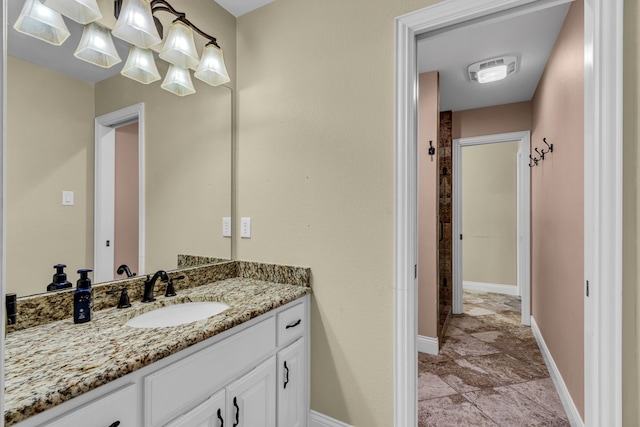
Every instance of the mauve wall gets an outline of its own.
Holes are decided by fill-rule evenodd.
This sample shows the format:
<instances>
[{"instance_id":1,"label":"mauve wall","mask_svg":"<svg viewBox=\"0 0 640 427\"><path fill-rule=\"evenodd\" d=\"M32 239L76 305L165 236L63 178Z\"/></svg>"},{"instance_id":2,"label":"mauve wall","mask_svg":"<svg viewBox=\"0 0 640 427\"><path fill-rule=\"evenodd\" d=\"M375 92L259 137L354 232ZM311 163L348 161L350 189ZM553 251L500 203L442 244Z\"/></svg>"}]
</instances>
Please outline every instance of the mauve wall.
<instances>
[{"instance_id":1,"label":"mauve wall","mask_svg":"<svg viewBox=\"0 0 640 427\"><path fill-rule=\"evenodd\" d=\"M418 280L419 285L418 298L418 335L437 338L438 314L438 292L437 288L438 276L438 162L439 149L434 156L428 156L429 140L433 141L433 147L437 147L438 143L439 115L438 72L430 72L419 74L419 116L418 139L418 167L419 171L418 196L419 233L418 252L419 265Z\"/></svg>"},{"instance_id":2,"label":"mauve wall","mask_svg":"<svg viewBox=\"0 0 640 427\"><path fill-rule=\"evenodd\" d=\"M115 210L114 249L114 277L119 278L117 271L118 265L127 264L133 273L140 273L138 264L139 240L139 194L138 181L139 177L138 158L138 123L136 122L116 129L115 148Z\"/></svg>"},{"instance_id":3,"label":"mauve wall","mask_svg":"<svg viewBox=\"0 0 640 427\"><path fill-rule=\"evenodd\" d=\"M544 146L542 139L554 144L554 152L536 167L531 169L532 187L532 312L547 345L580 414L584 417L584 324L583 320L584 288L584 196L583 160L584 146L584 92L583 52L584 34L584 6L581 0L572 3L532 102L532 149Z\"/></svg>"},{"instance_id":4,"label":"mauve wall","mask_svg":"<svg viewBox=\"0 0 640 427\"><path fill-rule=\"evenodd\" d=\"M454 139L504 133L527 130L531 129L531 101L521 102L482 108L453 112L452 136Z\"/></svg>"}]
</instances>

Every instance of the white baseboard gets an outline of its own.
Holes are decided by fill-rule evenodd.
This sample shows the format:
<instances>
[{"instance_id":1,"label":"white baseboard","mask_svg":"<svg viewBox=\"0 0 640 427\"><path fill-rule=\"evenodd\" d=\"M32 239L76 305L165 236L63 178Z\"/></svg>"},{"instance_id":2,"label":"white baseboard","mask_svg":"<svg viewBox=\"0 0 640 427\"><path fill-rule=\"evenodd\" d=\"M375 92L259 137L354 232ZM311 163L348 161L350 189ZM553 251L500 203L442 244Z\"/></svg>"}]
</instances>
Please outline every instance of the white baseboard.
<instances>
[{"instance_id":1,"label":"white baseboard","mask_svg":"<svg viewBox=\"0 0 640 427\"><path fill-rule=\"evenodd\" d=\"M312 410L310 410L308 420L308 427L352 427L352 426Z\"/></svg>"},{"instance_id":2,"label":"white baseboard","mask_svg":"<svg viewBox=\"0 0 640 427\"><path fill-rule=\"evenodd\" d=\"M439 343L438 338L429 337L425 336L420 336L420 334L417 338L417 348L419 352L434 355L438 355L439 351Z\"/></svg>"},{"instance_id":3,"label":"white baseboard","mask_svg":"<svg viewBox=\"0 0 640 427\"><path fill-rule=\"evenodd\" d=\"M542 354L562 403L570 423L572 427L584 427L584 424L578 411L570 395L568 390L548 348L533 316L531 316L531 328Z\"/></svg>"},{"instance_id":4,"label":"white baseboard","mask_svg":"<svg viewBox=\"0 0 640 427\"><path fill-rule=\"evenodd\" d=\"M463 281L463 289L468 290L473 290L485 292L497 293L502 294L513 295L518 296L519 292L518 287L514 285L499 284L487 283L483 282Z\"/></svg>"}]
</instances>

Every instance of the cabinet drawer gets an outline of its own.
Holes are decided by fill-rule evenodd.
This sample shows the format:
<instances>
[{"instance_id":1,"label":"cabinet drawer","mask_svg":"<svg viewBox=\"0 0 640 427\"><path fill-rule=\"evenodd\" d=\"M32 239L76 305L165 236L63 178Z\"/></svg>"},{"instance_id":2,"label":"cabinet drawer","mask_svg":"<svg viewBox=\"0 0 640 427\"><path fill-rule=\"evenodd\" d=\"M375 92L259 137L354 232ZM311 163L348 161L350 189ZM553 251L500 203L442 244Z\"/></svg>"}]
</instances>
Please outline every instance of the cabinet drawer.
<instances>
[{"instance_id":1,"label":"cabinet drawer","mask_svg":"<svg viewBox=\"0 0 640 427\"><path fill-rule=\"evenodd\" d=\"M275 349L275 319L272 317L243 331L229 337L208 348L186 357L145 378L145 426L162 425L185 410L196 401L216 390L262 360Z\"/></svg>"},{"instance_id":2,"label":"cabinet drawer","mask_svg":"<svg viewBox=\"0 0 640 427\"><path fill-rule=\"evenodd\" d=\"M278 328L277 326L278 334L277 345L281 346L302 336L306 326L305 309L304 303L300 303L278 314L277 319Z\"/></svg>"},{"instance_id":3,"label":"cabinet drawer","mask_svg":"<svg viewBox=\"0 0 640 427\"><path fill-rule=\"evenodd\" d=\"M137 417L138 399L138 391L135 384L130 384L103 396L99 397L75 410L51 422L44 424L48 427L108 427L119 421L119 427L135 427L139 425L139 421Z\"/></svg>"}]
</instances>

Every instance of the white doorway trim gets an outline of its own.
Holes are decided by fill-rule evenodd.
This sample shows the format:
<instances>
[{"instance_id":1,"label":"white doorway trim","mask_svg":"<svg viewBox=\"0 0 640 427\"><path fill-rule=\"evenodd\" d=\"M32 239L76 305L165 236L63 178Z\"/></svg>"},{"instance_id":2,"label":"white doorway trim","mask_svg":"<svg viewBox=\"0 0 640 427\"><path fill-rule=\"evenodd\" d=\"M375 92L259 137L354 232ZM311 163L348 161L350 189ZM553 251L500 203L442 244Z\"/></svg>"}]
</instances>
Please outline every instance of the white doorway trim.
<instances>
[{"instance_id":1,"label":"white doorway trim","mask_svg":"<svg viewBox=\"0 0 640 427\"><path fill-rule=\"evenodd\" d=\"M622 58L623 0L585 0L585 279L591 282L591 294L585 301L585 426L621 426L622 412L621 396L622 360L621 332L622 248ZM417 285L415 275L417 260L417 63L416 35L451 26L494 13L522 7L540 8L567 2L538 0L448 0L397 18L396 23L395 209L394 302L394 427L417 426Z\"/></svg>"},{"instance_id":2,"label":"white doorway trim","mask_svg":"<svg viewBox=\"0 0 640 427\"><path fill-rule=\"evenodd\" d=\"M145 169L145 153L144 149L145 141L144 102L133 105L95 118L95 184L94 217L94 283L114 280L114 258L113 246L114 232L114 197L113 193L114 177L114 159L115 129L134 122L138 122L138 187L139 191L138 208L139 223L138 250L138 271L141 275L145 270ZM108 247L105 241L111 241Z\"/></svg>"},{"instance_id":3,"label":"white doorway trim","mask_svg":"<svg viewBox=\"0 0 640 427\"><path fill-rule=\"evenodd\" d=\"M453 300L452 309L454 314L459 314L463 312L463 279L462 275L463 261L462 240L456 237L462 234L462 148L472 146L519 141L519 147L517 171L517 282L518 292L521 297L521 320L522 324L529 326L531 322L530 269L530 224L531 218L529 157L521 154L530 152L530 131L515 132L457 139L453 139L452 162L453 187L452 200L452 207L453 221L452 226L453 244L452 248L453 272Z\"/></svg>"}]
</instances>

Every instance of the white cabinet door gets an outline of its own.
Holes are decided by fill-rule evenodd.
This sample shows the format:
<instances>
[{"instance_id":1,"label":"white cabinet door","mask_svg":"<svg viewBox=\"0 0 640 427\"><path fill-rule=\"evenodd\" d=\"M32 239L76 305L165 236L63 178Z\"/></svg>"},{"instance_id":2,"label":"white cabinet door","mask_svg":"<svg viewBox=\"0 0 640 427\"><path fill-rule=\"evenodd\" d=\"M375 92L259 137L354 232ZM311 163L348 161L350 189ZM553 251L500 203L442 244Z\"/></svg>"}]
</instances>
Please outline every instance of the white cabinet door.
<instances>
[{"instance_id":1,"label":"white cabinet door","mask_svg":"<svg viewBox=\"0 0 640 427\"><path fill-rule=\"evenodd\" d=\"M274 355L238 380L226 387L226 400L228 421L226 425L232 427L276 427L276 400L275 395L276 357Z\"/></svg>"},{"instance_id":2,"label":"white cabinet door","mask_svg":"<svg viewBox=\"0 0 640 427\"><path fill-rule=\"evenodd\" d=\"M305 353L304 338L300 338L294 343L277 353L278 372L277 377L277 421L278 427L302 427L306 426L306 415L304 406L305 386Z\"/></svg>"},{"instance_id":3,"label":"white cabinet door","mask_svg":"<svg viewBox=\"0 0 640 427\"><path fill-rule=\"evenodd\" d=\"M166 425L166 427L223 427L229 424L225 424L225 390L221 390L212 396L207 400L195 408Z\"/></svg>"}]
</instances>

